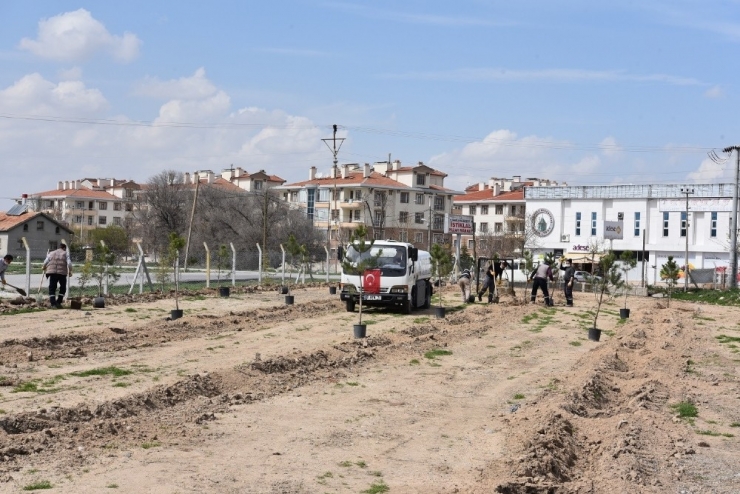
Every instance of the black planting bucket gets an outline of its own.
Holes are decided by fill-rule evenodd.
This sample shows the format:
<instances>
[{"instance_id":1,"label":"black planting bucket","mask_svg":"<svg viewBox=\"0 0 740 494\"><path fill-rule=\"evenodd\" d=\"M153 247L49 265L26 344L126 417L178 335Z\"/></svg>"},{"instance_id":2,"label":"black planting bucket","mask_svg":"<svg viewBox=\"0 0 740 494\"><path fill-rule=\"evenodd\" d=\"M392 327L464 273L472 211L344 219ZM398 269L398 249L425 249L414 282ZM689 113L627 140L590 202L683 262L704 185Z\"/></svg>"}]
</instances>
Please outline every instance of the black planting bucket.
<instances>
[{"instance_id":1,"label":"black planting bucket","mask_svg":"<svg viewBox=\"0 0 740 494\"><path fill-rule=\"evenodd\" d=\"M365 338L366 336L366 325L364 324L356 324L354 325L353 326L354 338Z\"/></svg>"},{"instance_id":2,"label":"black planting bucket","mask_svg":"<svg viewBox=\"0 0 740 494\"><path fill-rule=\"evenodd\" d=\"M219 287L219 296L222 297L229 297L230 295L230 287Z\"/></svg>"},{"instance_id":3,"label":"black planting bucket","mask_svg":"<svg viewBox=\"0 0 740 494\"><path fill-rule=\"evenodd\" d=\"M444 307L435 307L435 314L437 318L445 318L446 312L446 308Z\"/></svg>"},{"instance_id":4,"label":"black planting bucket","mask_svg":"<svg viewBox=\"0 0 740 494\"><path fill-rule=\"evenodd\" d=\"M598 342L600 339L601 334L601 330L599 329L593 328L589 328L588 333L588 339L594 341Z\"/></svg>"},{"instance_id":5,"label":"black planting bucket","mask_svg":"<svg viewBox=\"0 0 740 494\"><path fill-rule=\"evenodd\" d=\"M337 291L337 287L333 286L331 286L330 288L329 286L329 291L330 295L335 295Z\"/></svg>"},{"instance_id":6,"label":"black planting bucket","mask_svg":"<svg viewBox=\"0 0 740 494\"><path fill-rule=\"evenodd\" d=\"M623 319L629 318L630 313L630 309L624 308L623 308L619 310L620 314L620 318Z\"/></svg>"},{"instance_id":7,"label":"black planting bucket","mask_svg":"<svg viewBox=\"0 0 740 494\"><path fill-rule=\"evenodd\" d=\"M171 310L170 320L175 320L180 318L183 317L183 312L185 312L181 309L177 309L175 310Z\"/></svg>"},{"instance_id":8,"label":"black planting bucket","mask_svg":"<svg viewBox=\"0 0 740 494\"><path fill-rule=\"evenodd\" d=\"M105 306L105 298L101 296L93 298L93 307L96 308L104 308Z\"/></svg>"},{"instance_id":9,"label":"black planting bucket","mask_svg":"<svg viewBox=\"0 0 740 494\"><path fill-rule=\"evenodd\" d=\"M286 295L285 298L285 304L288 305L293 305L294 303L294 296L292 295Z\"/></svg>"}]
</instances>

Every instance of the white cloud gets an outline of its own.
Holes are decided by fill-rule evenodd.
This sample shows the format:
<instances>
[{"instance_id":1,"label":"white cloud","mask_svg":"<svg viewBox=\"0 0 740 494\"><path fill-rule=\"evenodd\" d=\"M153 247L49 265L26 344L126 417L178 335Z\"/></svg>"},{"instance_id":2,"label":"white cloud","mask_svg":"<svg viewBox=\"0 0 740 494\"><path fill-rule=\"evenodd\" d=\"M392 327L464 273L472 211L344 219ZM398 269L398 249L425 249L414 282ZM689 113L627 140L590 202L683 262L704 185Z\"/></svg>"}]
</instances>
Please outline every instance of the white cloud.
<instances>
[{"instance_id":1,"label":"white cloud","mask_svg":"<svg viewBox=\"0 0 740 494\"><path fill-rule=\"evenodd\" d=\"M402 80L421 80L467 82L547 82L562 83L585 82L634 82L641 83L648 82L684 86L707 85L705 83L693 78L663 74L634 74L621 70L556 69L522 70L515 70L499 67L497 68L465 68L443 71L411 72L379 75L380 78Z\"/></svg>"},{"instance_id":2,"label":"white cloud","mask_svg":"<svg viewBox=\"0 0 740 494\"><path fill-rule=\"evenodd\" d=\"M57 84L47 80L37 73L33 73L24 77L9 87L0 91L0 111L20 115L38 115L51 116L77 114L89 115L97 113L107 108L108 104L105 98L99 90L88 88L80 81L63 81Z\"/></svg>"},{"instance_id":3,"label":"white cloud","mask_svg":"<svg viewBox=\"0 0 740 494\"><path fill-rule=\"evenodd\" d=\"M130 62L138 56L141 41L133 33L125 33L121 36L112 35L101 22L93 18L90 12L84 8L39 21L37 39L23 38L19 44L20 48L29 51L38 57L67 62L74 62L83 61L98 53L107 53L122 62Z\"/></svg>"},{"instance_id":4,"label":"white cloud","mask_svg":"<svg viewBox=\"0 0 740 494\"><path fill-rule=\"evenodd\" d=\"M613 157L619 155L623 149L622 147L618 145L614 137L609 136L604 139L599 143L599 147L604 155L608 157Z\"/></svg>"},{"instance_id":5,"label":"white cloud","mask_svg":"<svg viewBox=\"0 0 740 494\"><path fill-rule=\"evenodd\" d=\"M162 81L156 78L147 78L136 86L134 90L135 94L142 96L164 99L184 99L188 100L205 98L214 95L217 91L216 87L206 76L205 69L201 67L191 76Z\"/></svg>"},{"instance_id":6,"label":"white cloud","mask_svg":"<svg viewBox=\"0 0 740 494\"><path fill-rule=\"evenodd\" d=\"M720 179L728 180L730 173L728 172L729 166L727 163L721 164L716 163L709 158L705 158L701 163L697 170L687 174L687 178L696 182L703 183L710 183L720 181Z\"/></svg>"},{"instance_id":7,"label":"white cloud","mask_svg":"<svg viewBox=\"0 0 740 494\"><path fill-rule=\"evenodd\" d=\"M725 92L722 87L718 86L714 86L705 91L704 96L711 99L715 99L722 98L725 96Z\"/></svg>"},{"instance_id":8,"label":"white cloud","mask_svg":"<svg viewBox=\"0 0 740 494\"><path fill-rule=\"evenodd\" d=\"M82 80L82 70L79 66L75 66L68 69L60 69L57 73L59 80Z\"/></svg>"}]
</instances>

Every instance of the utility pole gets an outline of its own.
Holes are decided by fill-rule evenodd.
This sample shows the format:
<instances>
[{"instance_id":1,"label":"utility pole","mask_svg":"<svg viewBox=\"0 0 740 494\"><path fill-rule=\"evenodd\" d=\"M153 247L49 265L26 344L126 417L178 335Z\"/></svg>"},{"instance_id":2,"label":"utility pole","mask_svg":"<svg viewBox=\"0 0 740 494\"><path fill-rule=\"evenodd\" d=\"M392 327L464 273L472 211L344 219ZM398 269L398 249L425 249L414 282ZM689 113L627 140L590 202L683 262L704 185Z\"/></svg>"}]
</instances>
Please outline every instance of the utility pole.
<instances>
[{"instance_id":1,"label":"utility pole","mask_svg":"<svg viewBox=\"0 0 740 494\"><path fill-rule=\"evenodd\" d=\"M723 149L723 153L732 153L734 150L736 154L735 181L733 191L733 198L732 209L730 219L730 234L731 248L730 257L731 263L730 268L730 289L737 289L737 270L738 266L737 243L737 236L738 228L737 224L738 216L738 188L740 185L740 146L731 146Z\"/></svg>"},{"instance_id":2,"label":"utility pole","mask_svg":"<svg viewBox=\"0 0 740 494\"><path fill-rule=\"evenodd\" d=\"M332 172L333 182L334 209L337 209L337 191L338 169L338 153L345 139L346 138L337 138L338 124L333 124L333 137L322 139L322 140L329 148L333 156L333 168ZM332 211L330 206L327 217L327 248L331 251L331 237ZM328 145L330 140L333 145ZM329 271L329 267L327 264L327 272ZM337 140L340 143L337 145ZM340 221L341 217L337 219Z\"/></svg>"},{"instance_id":3,"label":"utility pole","mask_svg":"<svg viewBox=\"0 0 740 494\"><path fill-rule=\"evenodd\" d=\"M686 235L685 238L685 253L684 276L684 292L688 291L689 262L688 258L689 240L689 195L695 193L695 189L687 187L681 187L681 193L685 194L686 198L685 215L686 215L685 226Z\"/></svg>"},{"instance_id":4,"label":"utility pole","mask_svg":"<svg viewBox=\"0 0 740 494\"><path fill-rule=\"evenodd\" d=\"M429 223L428 228L428 252L431 252L432 240L432 221L433 219L432 214L432 209L433 195L430 194L429 201L429 217L428 219Z\"/></svg>"}]
</instances>

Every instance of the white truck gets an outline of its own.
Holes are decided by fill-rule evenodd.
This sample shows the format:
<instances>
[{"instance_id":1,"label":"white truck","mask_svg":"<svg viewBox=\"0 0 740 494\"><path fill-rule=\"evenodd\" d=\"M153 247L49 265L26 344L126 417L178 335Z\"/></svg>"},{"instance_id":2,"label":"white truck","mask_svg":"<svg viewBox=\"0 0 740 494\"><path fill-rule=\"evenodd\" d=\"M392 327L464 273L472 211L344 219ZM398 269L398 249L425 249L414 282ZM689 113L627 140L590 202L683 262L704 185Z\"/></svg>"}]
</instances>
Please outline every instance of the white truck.
<instances>
[{"instance_id":1,"label":"white truck","mask_svg":"<svg viewBox=\"0 0 740 494\"><path fill-rule=\"evenodd\" d=\"M415 248L412 244L390 240L376 240L367 252L360 253L351 244L345 249L339 249L339 260L355 267L366 260L372 260L371 265L380 272L379 293L368 293L363 289L362 304L369 306L399 306L403 313L409 314L413 309L430 307L432 294L431 271L432 271L431 258L428 252ZM362 273L347 273L343 268L340 283L340 300L346 303L346 311L353 312L359 300Z\"/></svg>"}]
</instances>

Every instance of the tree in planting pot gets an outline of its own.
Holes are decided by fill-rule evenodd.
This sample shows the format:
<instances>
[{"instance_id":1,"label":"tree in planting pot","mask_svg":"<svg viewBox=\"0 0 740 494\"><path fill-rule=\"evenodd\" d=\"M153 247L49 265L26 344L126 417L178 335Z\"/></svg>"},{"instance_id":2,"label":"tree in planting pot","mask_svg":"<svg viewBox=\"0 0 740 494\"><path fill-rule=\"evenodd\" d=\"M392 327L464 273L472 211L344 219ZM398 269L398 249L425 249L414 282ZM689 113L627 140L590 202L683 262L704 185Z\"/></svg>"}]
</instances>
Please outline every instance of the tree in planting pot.
<instances>
[{"instance_id":1,"label":"tree in planting pot","mask_svg":"<svg viewBox=\"0 0 740 494\"><path fill-rule=\"evenodd\" d=\"M92 279L93 267L91 259L87 259L81 268L80 273L77 279L79 291L79 299L71 301L71 305L73 309L80 309L82 306L82 297L84 296L86 288Z\"/></svg>"},{"instance_id":2,"label":"tree in planting pot","mask_svg":"<svg viewBox=\"0 0 740 494\"><path fill-rule=\"evenodd\" d=\"M366 226L361 224L351 233L347 250L343 253L341 261L343 271L348 274L359 276L359 317L358 324L355 325L355 337L365 337L366 325L362 324L362 316L364 285L364 279L367 270L377 267L378 263L378 259L382 254L382 250L373 255L370 253L375 240L367 240L368 232ZM347 310L354 311L354 303L351 301L347 301Z\"/></svg>"},{"instance_id":3,"label":"tree in planting pot","mask_svg":"<svg viewBox=\"0 0 740 494\"><path fill-rule=\"evenodd\" d=\"M167 274L171 274L174 281L175 293L175 310L171 311L171 319L176 319L182 317L183 312L179 307L179 252L185 247L186 243L185 239L181 236L174 232L169 233L169 241L166 255L162 262L166 267Z\"/></svg>"},{"instance_id":4,"label":"tree in planting pot","mask_svg":"<svg viewBox=\"0 0 740 494\"><path fill-rule=\"evenodd\" d=\"M631 251L624 251L621 255L619 259L621 265L621 269L624 275L624 283L623 287L624 295L624 308L620 310L620 317L623 319L629 317L629 310L627 307L627 299L630 288L628 281L628 274L630 270L635 268L637 264L637 259Z\"/></svg>"},{"instance_id":5,"label":"tree in planting pot","mask_svg":"<svg viewBox=\"0 0 740 494\"><path fill-rule=\"evenodd\" d=\"M228 261L228 247L224 244L220 244L216 252L217 270L217 280L219 291L220 296L225 297L229 297L229 287L222 287L222 283L221 274L222 270L225 266Z\"/></svg>"},{"instance_id":6,"label":"tree in planting pot","mask_svg":"<svg viewBox=\"0 0 740 494\"><path fill-rule=\"evenodd\" d=\"M602 274L602 278L594 278L593 284L596 301L596 309L594 314L593 327L589 329L589 338L595 341L599 341L601 330L597 328L597 322L602 304L615 296L618 290L622 288L624 284L622 277L622 270L614 253L610 250L607 254L602 256L599 262L599 267Z\"/></svg>"},{"instance_id":7,"label":"tree in planting pot","mask_svg":"<svg viewBox=\"0 0 740 494\"><path fill-rule=\"evenodd\" d=\"M432 265L433 275L437 277L437 284L439 288L438 299L439 297L439 305L436 309L436 314L438 318L445 318L445 307L443 307L443 300L442 279L448 276L452 270L453 264L450 252L441 245L435 243L432 247L430 254Z\"/></svg>"},{"instance_id":8,"label":"tree in planting pot","mask_svg":"<svg viewBox=\"0 0 740 494\"><path fill-rule=\"evenodd\" d=\"M98 295L93 301L94 308L103 308L105 305L104 292L103 285L107 286L112 281L114 284L120 277L120 273L116 270L115 265L116 256L107 245L102 243L95 248L91 264L91 276L96 282L98 286Z\"/></svg>"},{"instance_id":9,"label":"tree in planting pot","mask_svg":"<svg viewBox=\"0 0 740 494\"><path fill-rule=\"evenodd\" d=\"M680 269L678 265L674 260L673 256L668 256L667 262L662 265L660 272L660 278L666 280L668 287L668 301L667 306L670 307L670 302L673 290L677 283L677 281L680 275Z\"/></svg>"},{"instance_id":10,"label":"tree in planting pot","mask_svg":"<svg viewBox=\"0 0 740 494\"><path fill-rule=\"evenodd\" d=\"M522 302L526 304L529 296L529 284L531 276L529 275L534 271L534 266L533 255L531 251L525 250L523 254L524 264L524 269L527 276L525 285L525 289L523 293L523 297Z\"/></svg>"}]
</instances>

